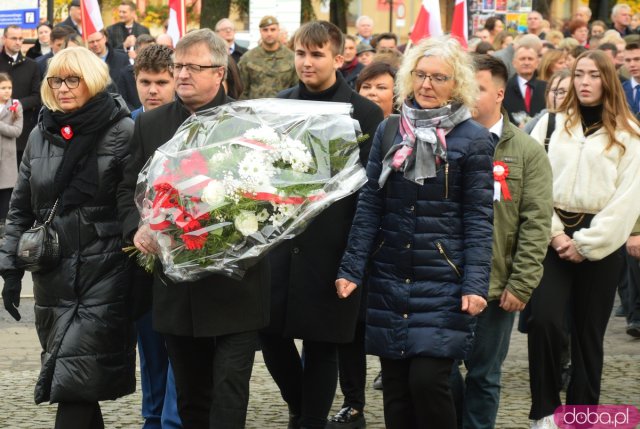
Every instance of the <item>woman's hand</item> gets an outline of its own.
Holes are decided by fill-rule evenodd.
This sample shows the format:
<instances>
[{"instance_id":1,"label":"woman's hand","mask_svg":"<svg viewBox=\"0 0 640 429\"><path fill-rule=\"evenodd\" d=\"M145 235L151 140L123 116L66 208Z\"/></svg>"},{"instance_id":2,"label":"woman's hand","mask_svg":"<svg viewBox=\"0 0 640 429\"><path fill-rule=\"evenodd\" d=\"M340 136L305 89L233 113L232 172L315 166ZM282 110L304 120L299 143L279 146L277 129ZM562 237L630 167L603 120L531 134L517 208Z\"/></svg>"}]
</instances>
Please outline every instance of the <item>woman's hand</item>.
<instances>
[{"instance_id":1,"label":"woman's hand","mask_svg":"<svg viewBox=\"0 0 640 429\"><path fill-rule=\"evenodd\" d=\"M462 303L461 310L468 313L472 316L476 316L482 312L487 306L487 302L483 297L476 295L462 295Z\"/></svg>"},{"instance_id":2,"label":"woman's hand","mask_svg":"<svg viewBox=\"0 0 640 429\"><path fill-rule=\"evenodd\" d=\"M133 238L133 243L138 250L144 254L158 254L160 250L155 235L147 224L140 226Z\"/></svg>"},{"instance_id":3,"label":"woman's hand","mask_svg":"<svg viewBox=\"0 0 640 429\"><path fill-rule=\"evenodd\" d=\"M583 262L585 258L578 251L573 241L569 240L567 244L562 247L562 248L558 253L561 259L567 260L574 263L578 263Z\"/></svg>"},{"instance_id":4,"label":"woman's hand","mask_svg":"<svg viewBox=\"0 0 640 429\"><path fill-rule=\"evenodd\" d=\"M337 290L338 297L342 299L349 297L352 292L357 288L356 284L344 278L340 278L335 281L335 285Z\"/></svg>"},{"instance_id":5,"label":"woman's hand","mask_svg":"<svg viewBox=\"0 0 640 429\"><path fill-rule=\"evenodd\" d=\"M567 235L563 233L551 239L551 243L550 246L559 254L567 249L570 244L571 246L571 238Z\"/></svg>"}]
</instances>

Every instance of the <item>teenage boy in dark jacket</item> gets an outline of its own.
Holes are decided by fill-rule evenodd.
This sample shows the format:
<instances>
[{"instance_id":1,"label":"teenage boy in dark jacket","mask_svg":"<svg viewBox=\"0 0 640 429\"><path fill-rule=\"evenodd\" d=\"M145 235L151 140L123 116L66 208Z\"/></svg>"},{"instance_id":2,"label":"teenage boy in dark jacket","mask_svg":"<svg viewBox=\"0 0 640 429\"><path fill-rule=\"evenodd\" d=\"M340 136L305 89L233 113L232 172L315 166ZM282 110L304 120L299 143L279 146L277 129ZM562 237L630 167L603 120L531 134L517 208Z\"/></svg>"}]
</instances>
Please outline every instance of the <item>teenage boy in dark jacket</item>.
<instances>
[{"instance_id":1,"label":"teenage boy in dark jacket","mask_svg":"<svg viewBox=\"0 0 640 429\"><path fill-rule=\"evenodd\" d=\"M337 343L347 343L353 340L360 301L360 292L345 300L340 300L336 293L334 283L355 210L357 196L353 195L335 203L316 218L302 234L275 249L270 256L272 267L271 285L272 289L272 324L261 334L262 350L266 364L290 409L290 427L324 428L337 387ZM349 103L353 106L353 117L359 122L363 134L369 137L360 144L360 161L365 167L373 136L378 125L383 119L383 113L377 105L353 91L338 71L343 64L343 36L337 26L325 21L317 21L304 24L294 35L295 69L300 80L299 85L280 92L278 98ZM293 338L302 338L305 350L303 365L293 342Z\"/></svg>"}]
</instances>

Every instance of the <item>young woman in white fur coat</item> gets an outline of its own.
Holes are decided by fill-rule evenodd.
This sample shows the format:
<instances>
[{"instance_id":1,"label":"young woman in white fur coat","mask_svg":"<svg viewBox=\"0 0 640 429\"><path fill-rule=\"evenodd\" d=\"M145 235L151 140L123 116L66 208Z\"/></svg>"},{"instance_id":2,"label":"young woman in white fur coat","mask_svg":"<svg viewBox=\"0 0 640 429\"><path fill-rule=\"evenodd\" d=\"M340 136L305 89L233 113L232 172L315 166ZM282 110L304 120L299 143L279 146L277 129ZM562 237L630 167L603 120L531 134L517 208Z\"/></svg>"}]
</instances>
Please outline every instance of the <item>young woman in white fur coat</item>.
<instances>
[{"instance_id":1,"label":"young woman in white fur coat","mask_svg":"<svg viewBox=\"0 0 640 429\"><path fill-rule=\"evenodd\" d=\"M553 216L550 243L544 265L544 275L530 302L531 314L527 321L529 350L530 383L532 398L530 417L533 421L532 428L555 428L553 413L560 404L561 354L563 340L563 326L568 315L571 324L571 348L572 376L567 392L567 404L598 404L603 362L603 338L613 305L617 282L623 261L620 249L629 236L640 213L640 125L628 108L625 95L611 60L602 51L588 51L579 56L573 66L569 91L556 116L556 126L549 143L548 153L553 173L553 193L555 212ZM546 135L548 115L532 130L532 136L542 144Z\"/></svg>"}]
</instances>

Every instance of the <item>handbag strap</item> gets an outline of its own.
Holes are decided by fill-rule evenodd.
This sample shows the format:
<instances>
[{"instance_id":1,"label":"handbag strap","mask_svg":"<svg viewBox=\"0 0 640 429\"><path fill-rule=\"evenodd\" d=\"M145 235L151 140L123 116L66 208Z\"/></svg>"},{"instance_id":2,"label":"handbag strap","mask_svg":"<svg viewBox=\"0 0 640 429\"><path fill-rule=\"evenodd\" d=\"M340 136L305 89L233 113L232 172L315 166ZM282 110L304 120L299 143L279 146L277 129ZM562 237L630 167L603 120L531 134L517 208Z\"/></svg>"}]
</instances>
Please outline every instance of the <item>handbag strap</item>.
<instances>
[{"instance_id":1,"label":"handbag strap","mask_svg":"<svg viewBox=\"0 0 640 429\"><path fill-rule=\"evenodd\" d=\"M44 224L47 226L50 224L54 217L56 212L59 200L59 198L57 198L49 215L47 219Z\"/></svg>"}]
</instances>

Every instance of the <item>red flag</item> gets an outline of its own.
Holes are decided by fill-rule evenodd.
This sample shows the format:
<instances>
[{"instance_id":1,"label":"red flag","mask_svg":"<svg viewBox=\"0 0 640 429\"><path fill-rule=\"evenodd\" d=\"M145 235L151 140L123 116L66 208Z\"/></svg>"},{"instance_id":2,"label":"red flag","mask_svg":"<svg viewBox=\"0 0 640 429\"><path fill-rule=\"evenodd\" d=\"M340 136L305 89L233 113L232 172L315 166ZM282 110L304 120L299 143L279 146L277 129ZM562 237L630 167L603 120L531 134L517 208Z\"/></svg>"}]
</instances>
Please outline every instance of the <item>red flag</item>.
<instances>
[{"instance_id":1,"label":"red flag","mask_svg":"<svg viewBox=\"0 0 640 429\"><path fill-rule=\"evenodd\" d=\"M466 0L456 0L453 16L451 31L451 35L455 37L460 43L464 48L467 48L468 36L468 27L467 8L467 4Z\"/></svg>"},{"instance_id":2,"label":"red flag","mask_svg":"<svg viewBox=\"0 0 640 429\"><path fill-rule=\"evenodd\" d=\"M97 0L81 0L80 5L81 5L82 25L82 35L84 40L94 33L103 29L104 25L102 20L100 8Z\"/></svg>"},{"instance_id":3,"label":"red flag","mask_svg":"<svg viewBox=\"0 0 640 429\"><path fill-rule=\"evenodd\" d=\"M185 34L186 24L185 0L169 0L169 24L167 30L167 34L172 38L174 47L176 46L181 37Z\"/></svg>"},{"instance_id":4,"label":"red flag","mask_svg":"<svg viewBox=\"0 0 640 429\"><path fill-rule=\"evenodd\" d=\"M422 0L422 2L418 16L413 28L410 38L413 44L417 44L423 38L434 36L439 36L443 34L441 23L440 7L439 0Z\"/></svg>"}]
</instances>

